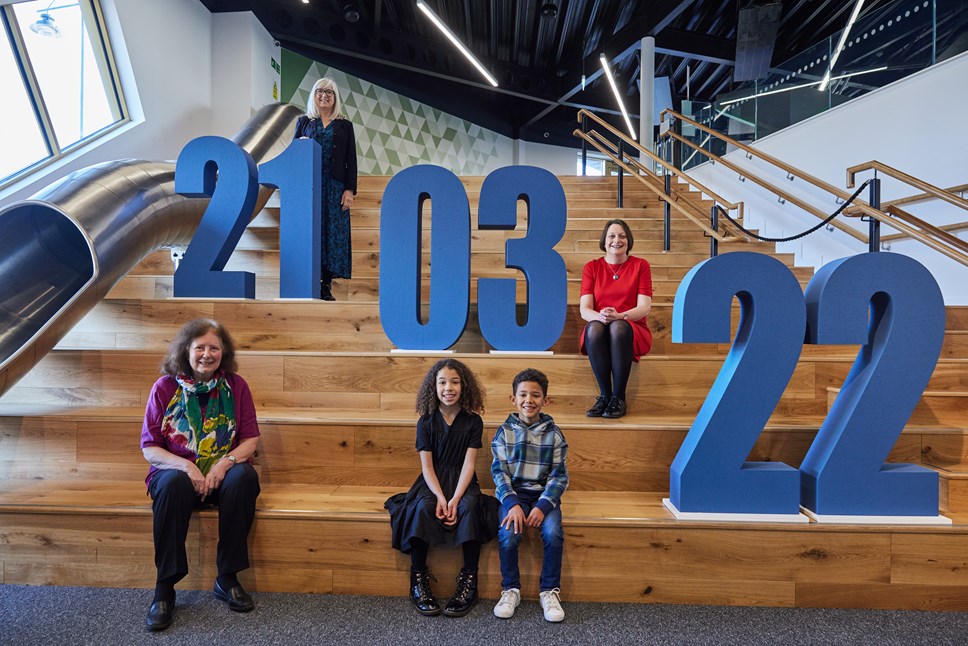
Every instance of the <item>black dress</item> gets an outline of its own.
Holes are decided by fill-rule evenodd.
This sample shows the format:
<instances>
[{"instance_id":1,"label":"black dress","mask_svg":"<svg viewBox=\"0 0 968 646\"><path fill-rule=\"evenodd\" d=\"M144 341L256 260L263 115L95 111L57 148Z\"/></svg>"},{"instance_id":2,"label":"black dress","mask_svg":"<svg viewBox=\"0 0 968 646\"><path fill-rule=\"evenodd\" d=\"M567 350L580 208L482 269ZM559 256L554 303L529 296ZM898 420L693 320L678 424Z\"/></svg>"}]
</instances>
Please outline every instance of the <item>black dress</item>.
<instances>
[{"instance_id":1,"label":"black dress","mask_svg":"<svg viewBox=\"0 0 968 646\"><path fill-rule=\"evenodd\" d=\"M416 537L431 545L444 545L455 546L471 540L487 543L497 534L497 499L481 493L476 473L458 505L457 523L449 527L436 517L436 499L421 473L408 492L394 495L385 502L385 508L391 513L392 547L406 554L411 552L410 539ZM456 417L452 425L448 427L439 411L421 417L417 423L416 450L431 452L435 471L443 494L449 500L453 497L468 448L482 449L483 422L479 415L461 410Z\"/></svg>"}]
</instances>

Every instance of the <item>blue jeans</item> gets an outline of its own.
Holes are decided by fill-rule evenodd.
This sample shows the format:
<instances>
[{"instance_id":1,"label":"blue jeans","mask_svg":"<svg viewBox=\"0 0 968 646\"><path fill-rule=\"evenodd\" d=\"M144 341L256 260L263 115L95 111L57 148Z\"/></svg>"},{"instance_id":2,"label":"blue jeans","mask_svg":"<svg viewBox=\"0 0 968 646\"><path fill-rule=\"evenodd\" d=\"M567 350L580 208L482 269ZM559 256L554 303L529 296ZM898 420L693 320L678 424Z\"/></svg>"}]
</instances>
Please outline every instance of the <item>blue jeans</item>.
<instances>
[{"instance_id":1,"label":"blue jeans","mask_svg":"<svg viewBox=\"0 0 968 646\"><path fill-rule=\"evenodd\" d=\"M560 508L555 508L544 519L539 529L543 544L543 559L539 590L543 592L560 587L563 541L564 537L562 529ZM498 536L503 589L521 588L518 561L518 547L522 535L527 528L523 528L522 534L515 534L513 528L500 527ZM530 513L532 505L521 501L520 506L526 518ZM508 514L502 505L501 514L501 522Z\"/></svg>"}]
</instances>

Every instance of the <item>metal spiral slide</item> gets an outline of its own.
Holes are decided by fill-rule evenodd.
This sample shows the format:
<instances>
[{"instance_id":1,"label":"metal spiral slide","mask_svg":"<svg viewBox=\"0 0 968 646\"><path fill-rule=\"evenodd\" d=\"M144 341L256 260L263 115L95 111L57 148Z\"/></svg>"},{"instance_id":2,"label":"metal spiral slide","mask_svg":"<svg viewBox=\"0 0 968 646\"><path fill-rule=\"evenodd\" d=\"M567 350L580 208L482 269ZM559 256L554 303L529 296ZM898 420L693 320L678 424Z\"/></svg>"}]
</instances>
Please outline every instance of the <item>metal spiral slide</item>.
<instances>
[{"instance_id":1,"label":"metal spiral slide","mask_svg":"<svg viewBox=\"0 0 968 646\"><path fill-rule=\"evenodd\" d=\"M161 248L188 244L195 232L209 200L183 197L174 192L175 163L125 159L96 165L74 172L28 199L0 209L0 397L43 358L67 332L104 298L111 288L148 254ZM280 154L291 141L293 123L302 111L288 104L269 104L254 114L232 139L259 164ZM272 191L262 187L254 214L259 213Z\"/></svg>"}]
</instances>

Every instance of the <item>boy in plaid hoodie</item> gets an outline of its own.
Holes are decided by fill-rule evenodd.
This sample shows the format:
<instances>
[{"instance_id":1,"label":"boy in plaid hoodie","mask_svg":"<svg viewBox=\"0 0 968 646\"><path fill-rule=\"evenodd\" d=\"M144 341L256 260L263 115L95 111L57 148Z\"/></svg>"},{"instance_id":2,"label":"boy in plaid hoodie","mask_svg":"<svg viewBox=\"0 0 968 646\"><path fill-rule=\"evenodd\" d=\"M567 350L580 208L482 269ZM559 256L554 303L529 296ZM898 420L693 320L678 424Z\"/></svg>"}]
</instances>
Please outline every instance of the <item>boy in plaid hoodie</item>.
<instances>
[{"instance_id":1,"label":"boy in plaid hoodie","mask_svg":"<svg viewBox=\"0 0 968 646\"><path fill-rule=\"evenodd\" d=\"M560 499L569 484L566 464L567 444L563 435L551 416L540 412L547 402L548 378L540 371L529 368L519 373L513 380L511 400L518 412L512 413L496 432L491 448L493 456L491 471L496 487L496 496L501 502L501 520L498 534L502 576L502 595L493 612L499 618L510 618L520 603L520 580L518 564L518 545L525 526L540 529L544 549L540 585L540 601L545 620L558 623L565 617L559 599L563 541L561 525Z\"/></svg>"}]
</instances>

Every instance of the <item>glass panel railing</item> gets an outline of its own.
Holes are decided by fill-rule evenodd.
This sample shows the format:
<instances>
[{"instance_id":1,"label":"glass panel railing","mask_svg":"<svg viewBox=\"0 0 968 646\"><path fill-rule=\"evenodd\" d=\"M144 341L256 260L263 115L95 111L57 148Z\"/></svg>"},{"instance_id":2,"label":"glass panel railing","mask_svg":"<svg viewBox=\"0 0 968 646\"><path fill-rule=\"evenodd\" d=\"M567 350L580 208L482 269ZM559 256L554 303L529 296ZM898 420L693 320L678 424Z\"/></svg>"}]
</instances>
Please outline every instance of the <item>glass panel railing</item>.
<instances>
[{"instance_id":1,"label":"glass panel railing","mask_svg":"<svg viewBox=\"0 0 968 646\"><path fill-rule=\"evenodd\" d=\"M682 113L711 128L744 142L753 141L898 80L968 49L968 14L964 0L900 0L861 16L851 30L831 73L829 82L823 92L819 89L833 53L841 38L840 31L771 70L768 76L742 85L721 96L713 103L683 102ZM704 149L719 155L727 152L724 142L685 125L683 135ZM706 156L683 147L681 158L684 170L707 160Z\"/></svg>"}]
</instances>

